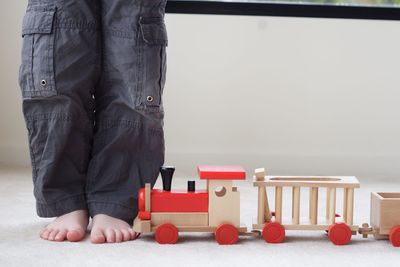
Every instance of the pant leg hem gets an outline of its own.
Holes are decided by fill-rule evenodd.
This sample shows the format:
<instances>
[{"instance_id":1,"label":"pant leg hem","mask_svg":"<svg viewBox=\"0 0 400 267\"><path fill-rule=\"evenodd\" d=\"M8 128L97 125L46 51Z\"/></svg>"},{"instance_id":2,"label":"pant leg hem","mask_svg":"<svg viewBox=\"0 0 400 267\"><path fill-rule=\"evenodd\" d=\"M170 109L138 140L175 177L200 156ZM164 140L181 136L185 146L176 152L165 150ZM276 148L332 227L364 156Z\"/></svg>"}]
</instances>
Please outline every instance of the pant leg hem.
<instances>
[{"instance_id":1,"label":"pant leg hem","mask_svg":"<svg viewBox=\"0 0 400 267\"><path fill-rule=\"evenodd\" d=\"M93 217L96 215L100 214L104 214L115 218L120 219L128 223L128 224L132 224L133 222L134 217L136 217L136 208L129 208L125 206L119 204L107 202L91 201L87 203L89 211L90 216Z\"/></svg>"},{"instance_id":2,"label":"pant leg hem","mask_svg":"<svg viewBox=\"0 0 400 267\"><path fill-rule=\"evenodd\" d=\"M88 210L86 203L85 195L83 194L61 200L50 204L41 203L37 202L36 204L36 208L38 216L41 217L45 218L52 217L58 217L65 214L78 210Z\"/></svg>"}]
</instances>

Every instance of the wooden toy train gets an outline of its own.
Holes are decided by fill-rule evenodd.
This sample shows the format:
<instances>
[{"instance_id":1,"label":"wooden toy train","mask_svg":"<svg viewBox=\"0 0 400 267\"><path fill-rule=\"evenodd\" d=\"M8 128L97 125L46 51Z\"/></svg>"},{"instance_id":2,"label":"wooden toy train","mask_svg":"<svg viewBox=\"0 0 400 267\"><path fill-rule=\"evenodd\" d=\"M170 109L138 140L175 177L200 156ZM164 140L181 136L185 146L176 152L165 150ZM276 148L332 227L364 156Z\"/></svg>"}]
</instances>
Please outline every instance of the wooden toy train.
<instances>
[{"instance_id":1,"label":"wooden toy train","mask_svg":"<svg viewBox=\"0 0 400 267\"><path fill-rule=\"evenodd\" d=\"M149 183L139 191L138 201L139 209L138 215L134 222L133 229L139 233L155 233L155 240L161 244L175 244L178 240L178 232L210 232L215 234L216 241L220 244L236 244L239 235L261 235L264 240L269 243L280 243L284 241L286 230L315 230L326 231L330 240L336 245L344 245L350 243L352 235L359 233L365 238L369 235L373 235L377 239L389 239L393 246L400 247L400 193L371 193L371 226L364 224L360 227L353 224L354 189L361 187L356 177L294 177L282 176L278 177L266 176L263 168L256 169L253 184L258 190L258 210L257 223L253 225L251 232L247 232L247 226L240 226L240 199L238 190L233 185L233 180L245 180L246 172L241 166L209 166L203 165L197 167L199 178L207 181L207 190L195 190L195 181L188 181L188 191L171 191L171 182L175 168L170 166L164 166L160 168L163 184L163 190L152 189ZM287 220L282 218L282 196L284 187L292 187L292 216ZM309 216L304 220L300 220L300 193L302 188L307 187L310 193L309 202ZM318 218L318 195L321 188L326 188L326 216ZM338 189L343 189L343 216L336 214L336 193ZM275 187L275 211L271 212L268 204L267 187Z\"/></svg>"}]
</instances>

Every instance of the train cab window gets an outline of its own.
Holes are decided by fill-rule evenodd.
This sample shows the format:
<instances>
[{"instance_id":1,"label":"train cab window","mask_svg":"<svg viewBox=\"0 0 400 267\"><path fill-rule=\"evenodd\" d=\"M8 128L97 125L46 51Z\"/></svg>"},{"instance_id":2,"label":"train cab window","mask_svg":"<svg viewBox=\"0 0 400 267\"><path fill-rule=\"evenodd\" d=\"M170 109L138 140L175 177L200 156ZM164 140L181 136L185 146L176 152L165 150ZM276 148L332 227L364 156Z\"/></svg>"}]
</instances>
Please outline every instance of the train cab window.
<instances>
[{"instance_id":1,"label":"train cab window","mask_svg":"<svg viewBox=\"0 0 400 267\"><path fill-rule=\"evenodd\" d=\"M226 188L223 186L220 186L216 187L214 191L217 197L223 197L226 193Z\"/></svg>"}]
</instances>

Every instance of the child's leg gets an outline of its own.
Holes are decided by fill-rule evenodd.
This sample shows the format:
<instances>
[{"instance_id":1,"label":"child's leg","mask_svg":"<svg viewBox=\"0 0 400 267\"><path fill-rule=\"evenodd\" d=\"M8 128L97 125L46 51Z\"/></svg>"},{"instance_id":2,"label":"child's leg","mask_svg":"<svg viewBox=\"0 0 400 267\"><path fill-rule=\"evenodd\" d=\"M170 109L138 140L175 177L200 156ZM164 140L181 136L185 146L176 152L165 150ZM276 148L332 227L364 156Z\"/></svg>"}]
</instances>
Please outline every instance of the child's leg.
<instances>
[{"instance_id":1,"label":"child's leg","mask_svg":"<svg viewBox=\"0 0 400 267\"><path fill-rule=\"evenodd\" d=\"M27 126L35 195L37 202L37 214L42 217L59 217L42 232L42 238L53 240L63 240L67 237L72 240L82 238L86 230L88 220L85 190L87 171L92 143L94 101L92 95L96 84L100 76L100 37L97 0L30 0L23 24L23 47L19 81L21 86L23 99L23 113Z\"/></svg>"},{"instance_id":2,"label":"child's leg","mask_svg":"<svg viewBox=\"0 0 400 267\"><path fill-rule=\"evenodd\" d=\"M92 158L89 165L87 189L87 201L90 213L94 218L93 228L91 236L93 242L110 242L126 240L131 238L126 234L127 229L131 229L132 222L137 212L137 191L147 182L154 183L158 175L159 167L164 163L164 141L163 122L164 114L162 102L162 96L165 79L165 48L167 39L164 21L164 13L166 0L101 0L102 5L103 65L101 81L95 92L96 106L96 119Z\"/></svg>"}]
</instances>

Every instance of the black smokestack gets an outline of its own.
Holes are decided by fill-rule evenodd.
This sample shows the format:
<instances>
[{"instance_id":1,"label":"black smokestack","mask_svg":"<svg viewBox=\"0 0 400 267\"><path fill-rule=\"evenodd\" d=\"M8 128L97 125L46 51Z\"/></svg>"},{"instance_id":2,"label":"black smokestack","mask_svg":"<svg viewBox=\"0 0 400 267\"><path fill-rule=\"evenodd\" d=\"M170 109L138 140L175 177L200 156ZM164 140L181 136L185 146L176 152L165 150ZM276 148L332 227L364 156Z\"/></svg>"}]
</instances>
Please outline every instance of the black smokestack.
<instances>
[{"instance_id":1,"label":"black smokestack","mask_svg":"<svg viewBox=\"0 0 400 267\"><path fill-rule=\"evenodd\" d=\"M165 191L171 191L171 187L173 175L175 170L175 167L171 166L161 166L160 169L161 177L162 175L163 189Z\"/></svg>"},{"instance_id":2,"label":"black smokestack","mask_svg":"<svg viewBox=\"0 0 400 267\"><path fill-rule=\"evenodd\" d=\"M188 181L188 187L187 191L190 192L195 192L195 181Z\"/></svg>"}]
</instances>

